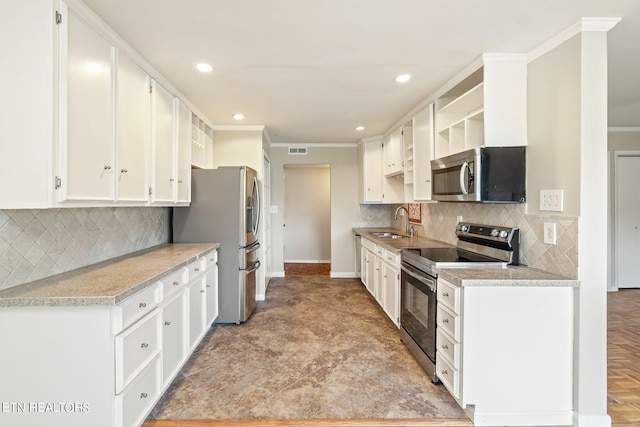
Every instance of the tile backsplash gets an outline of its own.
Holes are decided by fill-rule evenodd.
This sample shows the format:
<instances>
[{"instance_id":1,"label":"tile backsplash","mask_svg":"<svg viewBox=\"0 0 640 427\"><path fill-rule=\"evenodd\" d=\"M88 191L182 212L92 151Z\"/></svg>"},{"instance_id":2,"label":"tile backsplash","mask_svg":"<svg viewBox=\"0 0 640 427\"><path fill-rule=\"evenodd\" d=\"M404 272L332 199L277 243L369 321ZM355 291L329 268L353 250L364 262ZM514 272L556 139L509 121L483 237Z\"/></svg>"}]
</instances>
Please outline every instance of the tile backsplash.
<instances>
[{"instance_id":1,"label":"tile backsplash","mask_svg":"<svg viewBox=\"0 0 640 427\"><path fill-rule=\"evenodd\" d=\"M360 227L391 227L391 218L393 214L395 206L389 205L366 205L360 204L359 223Z\"/></svg>"},{"instance_id":2,"label":"tile backsplash","mask_svg":"<svg viewBox=\"0 0 640 427\"><path fill-rule=\"evenodd\" d=\"M419 231L420 236L424 236L456 245L455 227L458 216L462 216L464 221L491 225L517 227L520 229L520 262L525 265L577 280L578 274L578 241L579 221L578 217L525 214L525 204L487 204L438 202L422 204L422 226L416 227ZM543 231L545 221L557 223L557 245L544 244ZM390 213L390 220L394 228L404 228L404 222L393 220Z\"/></svg>"},{"instance_id":3,"label":"tile backsplash","mask_svg":"<svg viewBox=\"0 0 640 427\"><path fill-rule=\"evenodd\" d=\"M129 207L115 208L78 208L31 210L0 210L0 289L6 288L53 275L168 242L170 235L169 208Z\"/></svg>"}]
</instances>

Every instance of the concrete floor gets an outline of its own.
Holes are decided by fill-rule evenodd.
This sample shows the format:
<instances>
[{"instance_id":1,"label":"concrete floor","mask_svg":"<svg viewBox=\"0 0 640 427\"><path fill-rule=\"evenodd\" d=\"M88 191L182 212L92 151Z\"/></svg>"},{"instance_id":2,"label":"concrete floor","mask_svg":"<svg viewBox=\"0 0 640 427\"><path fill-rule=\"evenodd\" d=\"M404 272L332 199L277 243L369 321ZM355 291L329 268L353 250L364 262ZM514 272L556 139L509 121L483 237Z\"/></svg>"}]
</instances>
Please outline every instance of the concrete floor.
<instances>
[{"instance_id":1,"label":"concrete floor","mask_svg":"<svg viewBox=\"0 0 640 427\"><path fill-rule=\"evenodd\" d=\"M249 321L241 325L225 325L213 327L150 415L149 419L258 419L374 418L467 418L443 386L435 386L399 340L396 328L357 279L331 279L319 275L271 279L265 301L260 303Z\"/></svg>"}]
</instances>

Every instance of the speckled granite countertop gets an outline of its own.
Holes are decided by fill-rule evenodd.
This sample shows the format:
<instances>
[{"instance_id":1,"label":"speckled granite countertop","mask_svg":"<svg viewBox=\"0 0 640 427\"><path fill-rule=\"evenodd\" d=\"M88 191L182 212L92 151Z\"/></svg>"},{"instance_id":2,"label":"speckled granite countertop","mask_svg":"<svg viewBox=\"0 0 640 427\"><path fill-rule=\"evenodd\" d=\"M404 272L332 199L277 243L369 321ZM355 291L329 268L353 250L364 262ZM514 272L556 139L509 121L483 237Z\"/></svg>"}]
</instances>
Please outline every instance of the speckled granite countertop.
<instances>
[{"instance_id":1,"label":"speckled granite countertop","mask_svg":"<svg viewBox=\"0 0 640 427\"><path fill-rule=\"evenodd\" d=\"M21 306L79 306L114 305L157 281L161 277L178 269L219 247L219 243L185 243L177 244L161 245L39 280L0 291L0 307Z\"/></svg>"},{"instance_id":2,"label":"speckled granite countertop","mask_svg":"<svg viewBox=\"0 0 640 427\"><path fill-rule=\"evenodd\" d=\"M570 279L540 270L523 266L509 266L505 268L496 267L474 268L457 268L437 269L439 276L459 286L523 286L546 287L579 287L579 281ZM398 253L404 248L453 247L455 246L443 242L423 237L410 237L394 239L376 237L371 232L390 232L400 234L405 234L402 230L388 228L352 228L355 234L365 237L386 248Z\"/></svg>"},{"instance_id":3,"label":"speckled granite countertop","mask_svg":"<svg viewBox=\"0 0 640 427\"><path fill-rule=\"evenodd\" d=\"M353 228L354 233L373 241L389 250L399 253L404 248L417 248L440 247L454 247L454 245L424 237L405 237L396 239L386 238L380 238L370 233L377 232L390 232L405 235L404 231L387 227L385 228Z\"/></svg>"},{"instance_id":4,"label":"speckled granite countertop","mask_svg":"<svg viewBox=\"0 0 640 427\"><path fill-rule=\"evenodd\" d=\"M541 270L522 266L508 266L504 268L499 267L473 268L437 268L438 277L447 280L456 285L465 287L474 286L507 286L516 287L520 286L535 287L579 287L579 281L570 279Z\"/></svg>"}]
</instances>

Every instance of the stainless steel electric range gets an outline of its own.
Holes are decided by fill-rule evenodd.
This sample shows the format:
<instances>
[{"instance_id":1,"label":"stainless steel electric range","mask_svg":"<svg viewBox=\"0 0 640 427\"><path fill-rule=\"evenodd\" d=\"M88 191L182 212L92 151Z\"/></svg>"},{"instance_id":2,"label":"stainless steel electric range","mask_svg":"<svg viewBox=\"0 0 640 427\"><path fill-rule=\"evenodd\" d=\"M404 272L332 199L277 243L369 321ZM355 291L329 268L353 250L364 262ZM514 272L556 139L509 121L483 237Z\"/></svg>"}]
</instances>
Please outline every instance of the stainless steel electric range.
<instances>
[{"instance_id":1,"label":"stainless steel electric range","mask_svg":"<svg viewBox=\"0 0 640 427\"><path fill-rule=\"evenodd\" d=\"M519 264L519 228L514 228L475 224L462 222L457 224L455 231L458 240L455 247L451 246L420 248L407 248L402 250L401 259L401 295L400 332L402 340L419 363L431 377L434 384L439 382L435 373L436 333L436 309L437 299L436 286L437 274L433 268L498 267Z\"/></svg>"}]
</instances>

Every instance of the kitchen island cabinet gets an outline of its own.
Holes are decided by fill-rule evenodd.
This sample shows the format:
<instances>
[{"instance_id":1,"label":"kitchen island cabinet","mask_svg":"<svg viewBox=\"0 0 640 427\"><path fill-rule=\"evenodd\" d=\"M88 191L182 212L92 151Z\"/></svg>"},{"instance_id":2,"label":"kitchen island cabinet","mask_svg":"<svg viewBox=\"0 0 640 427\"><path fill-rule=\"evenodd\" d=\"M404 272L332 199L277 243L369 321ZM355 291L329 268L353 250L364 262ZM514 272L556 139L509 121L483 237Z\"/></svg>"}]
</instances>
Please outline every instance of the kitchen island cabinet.
<instances>
[{"instance_id":1,"label":"kitchen island cabinet","mask_svg":"<svg viewBox=\"0 0 640 427\"><path fill-rule=\"evenodd\" d=\"M76 426L139 426L202 338L217 312L217 308L206 301L217 301L217 295L211 298L206 293L216 291L217 244L169 244L2 291L0 295L0 331L6 351L0 352L0 378L4 385L0 390L0 401L12 403L0 415L0 421L4 425L31 427L39 425L71 427Z\"/></svg>"},{"instance_id":2,"label":"kitchen island cabinet","mask_svg":"<svg viewBox=\"0 0 640 427\"><path fill-rule=\"evenodd\" d=\"M573 318L574 296L578 282L524 267L477 269L443 269L438 271L437 296L436 374L476 425L573 425Z\"/></svg>"}]
</instances>

